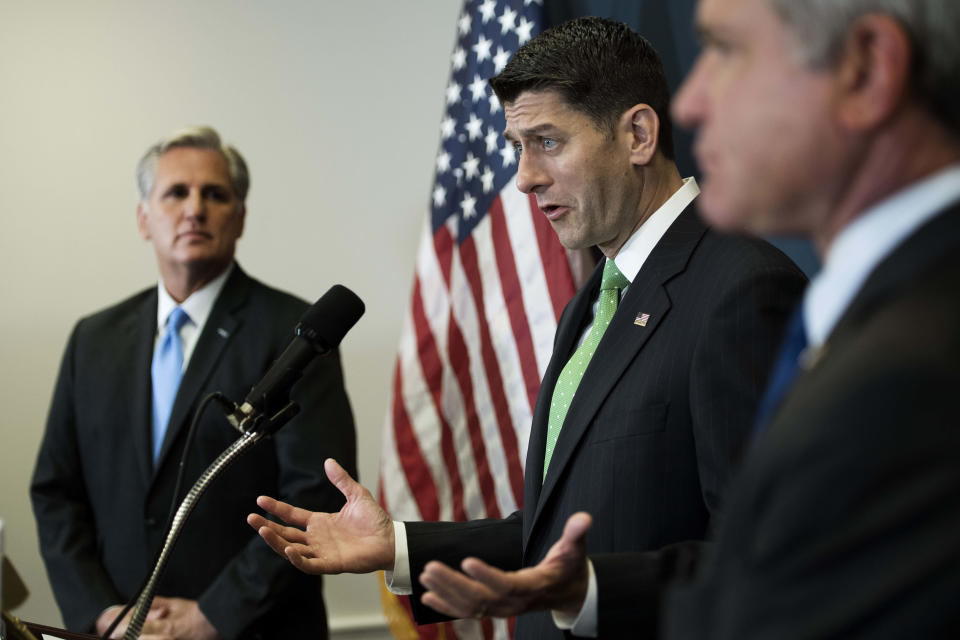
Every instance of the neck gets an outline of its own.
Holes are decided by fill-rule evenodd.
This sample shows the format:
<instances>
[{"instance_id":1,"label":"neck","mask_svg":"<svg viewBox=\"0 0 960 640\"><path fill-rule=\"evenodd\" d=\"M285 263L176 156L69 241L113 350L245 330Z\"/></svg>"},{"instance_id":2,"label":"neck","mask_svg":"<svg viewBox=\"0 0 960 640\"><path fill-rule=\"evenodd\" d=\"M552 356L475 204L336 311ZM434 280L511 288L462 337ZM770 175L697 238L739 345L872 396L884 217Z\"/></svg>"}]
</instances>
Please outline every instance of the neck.
<instances>
[{"instance_id":1,"label":"neck","mask_svg":"<svg viewBox=\"0 0 960 640\"><path fill-rule=\"evenodd\" d=\"M639 168L642 173L641 192L636 208L637 214L632 228L623 236L615 247L599 247L607 258L613 259L631 236L672 196L683 186L683 180L674 162L666 158L659 151L649 165Z\"/></svg>"},{"instance_id":2,"label":"neck","mask_svg":"<svg viewBox=\"0 0 960 640\"><path fill-rule=\"evenodd\" d=\"M161 276L164 287L169 294L177 303L181 303L194 293L225 272L232 262L224 264L208 265L193 265L168 269L161 269Z\"/></svg>"},{"instance_id":3,"label":"neck","mask_svg":"<svg viewBox=\"0 0 960 640\"><path fill-rule=\"evenodd\" d=\"M916 182L960 161L960 144L954 136L924 113L916 111L906 115L868 140L859 155L853 160L855 167L845 188L827 209L827 213L811 236L822 260L825 256L837 234L872 206Z\"/></svg>"}]
</instances>

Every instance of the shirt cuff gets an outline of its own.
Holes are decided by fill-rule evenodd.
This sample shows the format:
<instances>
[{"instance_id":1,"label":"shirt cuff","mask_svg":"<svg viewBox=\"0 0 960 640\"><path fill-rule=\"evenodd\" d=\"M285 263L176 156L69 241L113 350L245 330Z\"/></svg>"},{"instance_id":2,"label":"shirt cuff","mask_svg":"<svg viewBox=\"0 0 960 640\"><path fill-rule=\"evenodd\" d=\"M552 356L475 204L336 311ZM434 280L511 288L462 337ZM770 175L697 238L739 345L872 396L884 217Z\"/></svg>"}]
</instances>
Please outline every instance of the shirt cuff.
<instances>
[{"instance_id":1,"label":"shirt cuff","mask_svg":"<svg viewBox=\"0 0 960 640\"><path fill-rule=\"evenodd\" d=\"M588 587L584 602L580 610L576 616L557 611L551 611L554 624L561 630L569 630L574 636L593 638L597 637L597 599L598 593L597 582L592 562L588 559Z\"/></svg>"},{"instance_id":2,"label":"shirt cuff","mask_svg":"<svg viewBox=\"0 0 960 640\"><path fill-rule=\"evenodd\" d=\"M393 571L385 571L384 575L385 585L390 592L396 595L412 595L412 581L404 522L393 521L395 545L395 558Z\"/></svg>"}]
</instances>

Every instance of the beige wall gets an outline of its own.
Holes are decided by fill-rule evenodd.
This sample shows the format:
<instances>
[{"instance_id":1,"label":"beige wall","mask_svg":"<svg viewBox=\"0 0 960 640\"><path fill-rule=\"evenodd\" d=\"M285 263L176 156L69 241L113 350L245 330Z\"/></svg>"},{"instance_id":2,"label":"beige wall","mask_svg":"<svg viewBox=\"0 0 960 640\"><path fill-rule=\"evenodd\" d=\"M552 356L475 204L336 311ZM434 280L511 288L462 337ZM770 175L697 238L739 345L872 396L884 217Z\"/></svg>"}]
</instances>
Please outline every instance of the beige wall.
<instances>
[{"instance_id":1,"label":"beige wall","mask_svg":"<svg viewBox=\"0 0 960 640\"><path fill-rule=\"evenodd\" d=\"M2 0L0 8L0 362L0 517L6 521L6 550L28 582L32 597L17 613L26 619L60 623L41 562L28 497L28 483L61 353L74 320L156 281L153 251L136 235L134 163L153 140L184 124L212 124L247 157L252 175L246 232L237 251L243 267L259 278L313 301L336 281L349 286L365 300L368 312L343 343L347 384L357 416L361 475L371 488L375 482L391 367L410 288L418 232L426 210L459 0L278 1L176 0L165 2ZM380 620L377 584L373 576L333 578L326 589L334 628Z\"/></svg>"}]
</instances>

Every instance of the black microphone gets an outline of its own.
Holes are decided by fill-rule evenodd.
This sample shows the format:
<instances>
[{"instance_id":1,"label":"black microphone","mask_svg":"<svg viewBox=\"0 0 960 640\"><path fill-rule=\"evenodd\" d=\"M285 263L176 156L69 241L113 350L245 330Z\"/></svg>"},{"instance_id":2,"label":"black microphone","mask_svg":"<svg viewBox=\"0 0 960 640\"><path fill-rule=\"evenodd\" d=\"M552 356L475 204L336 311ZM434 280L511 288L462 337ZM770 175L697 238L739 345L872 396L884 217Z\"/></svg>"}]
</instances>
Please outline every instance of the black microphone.
<instances>
[{"instance_id":1,"label":"black microphone","mask_svg":"<svg viewBox=\"0 0 960 640\"><path fill-rule=\"evenodd\" d=\"M259 382L254 386L229 421L242 430L247 430L234 422L245 423L264 414L271 415L289 403L289 394L292 387L301 377L305 368L315 357L327 354L337 347L345 335L365 312L365 305L358 296L342 285L334 285L302 316L294 331L296 336Z\"/></svg>"}]
</instances>

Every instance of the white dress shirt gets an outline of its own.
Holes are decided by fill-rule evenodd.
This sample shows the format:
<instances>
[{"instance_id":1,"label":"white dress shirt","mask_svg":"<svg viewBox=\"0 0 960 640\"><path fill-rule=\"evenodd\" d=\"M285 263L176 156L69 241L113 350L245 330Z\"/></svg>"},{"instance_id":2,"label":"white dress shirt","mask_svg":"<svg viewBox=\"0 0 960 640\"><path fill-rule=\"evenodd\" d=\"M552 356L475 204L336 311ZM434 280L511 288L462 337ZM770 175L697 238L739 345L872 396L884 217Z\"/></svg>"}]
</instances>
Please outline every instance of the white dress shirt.
<instances>
[{"instance_id":1,"label":"white dress shirt","mask_svg":"<svg viewBox=\"0 0 960 640\"><path fill-rule=\"evenodd\" d=\"M185 371L204 326L209 316L213 306L234 267L234 262L220 275L193 293L179 305L168 293L162 280L158 282L157 327L154 348L156 349L170 314L176 306L180 306L186 313L190 320L184 323L180 330L181 340L183 347L183 359L182 370Z\"/></svg>"},{"instance_id":2,"label":"white dress shirt","mask_svg":"<svg viewBox=\"0 0 960 640\"><path fill-rule=\"evenodd\" d=\"M647 259L668 229L700 192L694 177L683 179L683 185L632 234L614 258L617 268L632 283ZM386 586L393 594L409 596L412 592L412 581L404 522L394 521L395 545L395 559L393 571L385 571ZM571 629L578 635L595 636L597 627L597 587L592 563L588 561L589 579L587 595L583 607L577 617L567 616L554 612L554 620L560 629ZM581 335L580 342L584 340L590 329L589 325ZM598 301L593 302L593 314L595 318ZM628 287L621 290L621 299L626 291Z\"/></svg>"},{"instance_id":3,"label":"white dress shirt","mask_svg":"<svg viewBox=\"0 0 960 640\"><path fill-rule=\"evenodd\" d=\"M804 323L810 347L821 347L870 274L880 262L894 251L908 236L954 201L960 199L960 164L951 166L900 191L868 209L849 224L837 235L826 255L822 269L811 282L805 294L803 304Z\"/></svg>"}]
</instances>

